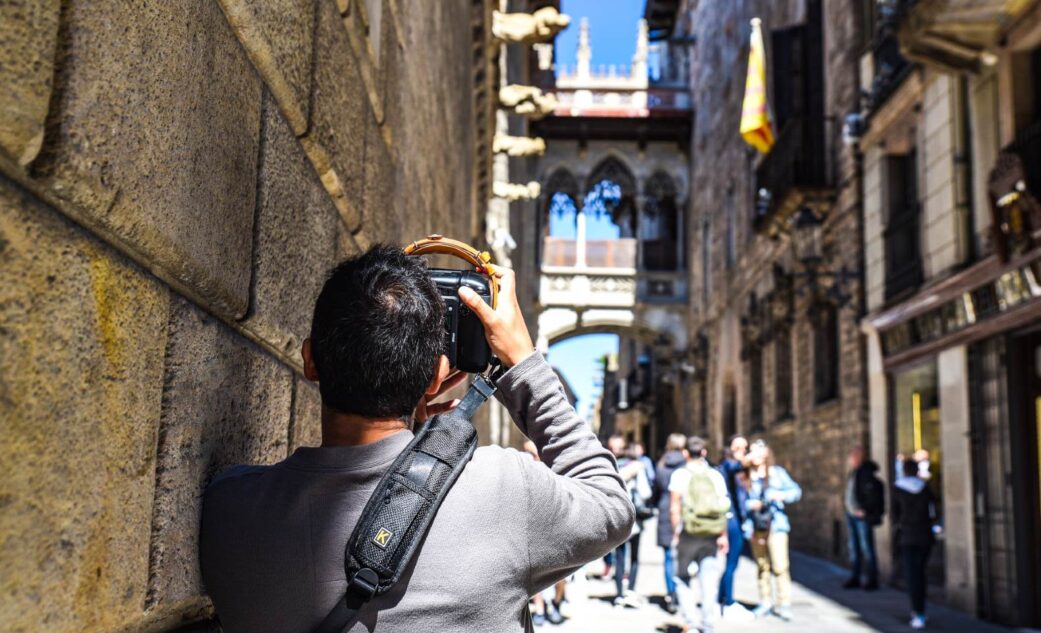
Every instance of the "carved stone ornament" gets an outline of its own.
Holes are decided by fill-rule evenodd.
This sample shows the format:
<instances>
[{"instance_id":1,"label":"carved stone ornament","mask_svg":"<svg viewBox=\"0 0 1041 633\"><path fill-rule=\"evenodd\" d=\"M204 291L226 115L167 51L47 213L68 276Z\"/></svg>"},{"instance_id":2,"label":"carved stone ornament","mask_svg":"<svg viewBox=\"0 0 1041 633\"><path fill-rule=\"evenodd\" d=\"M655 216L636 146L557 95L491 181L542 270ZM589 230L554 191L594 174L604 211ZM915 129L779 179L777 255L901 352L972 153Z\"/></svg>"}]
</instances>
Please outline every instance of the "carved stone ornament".
<instances>
[{"instance_id":1,"label":"carved stone ornament","mask_svg":"<svg viewBox=\"0 0 1041 633\"><path fill-rule=\"evenodd\" d=\"M541 90L537 87L514 84L499 88L499 101L502 106L511 110L516 114L537 118L551 113L559 106L554 94L543 94Z\"/></svg>"},{"instance_id":2,"label":"carved stone ornament","mask_svg":"<svg viewBox=\"0 0 1041 633\"><path fill-rule=\"evenodd\" d=\"M539 138L519 137L502 134L496 134L494 138L493 149L494 153L505 153L512 157L519 157L540 156L546 152L546 144L543 138Z\"/></svg>"},{"instance_id":3,"label":"carved stone ornament","mask_svg":"<svg viewBox=\"0 0 1041 633\"><path fill-rule=\"evenodd\" d=\"M493 12L492 34L495 38L505 43L530 43L545 42L551 39L560 31L570 24L571 18L567 15L559 13L555 7L545 7L532 13L504 13L497 11Z\"/></svg>"},{"instance_id":4,"label":"carved stone ornament","mask_svg":"<svg viewBox=\"0 0 1041 633\"><path fill-rule=\"evenodd\" d=\"M1041 225L1041 204L1027 186L1026 170L1021 157L1012 151L1001 151L989 176L988 185L992 219L991 236L994 241L995 249L1001 261L1008 261L1011 257L1025 253L1034 247L1033 231Z\"/></svg>"},{"instance_id":5,"label":"carved stone ornament","mask_svg":"<svg viewBox=\"0 0 1041 633\"><path fill-rule=\"evenodd\" d=\"M526 184L521 184L502 182L493 182L493 197L503 199L510 201L516 201L531 200L536 198L540 195L541 189L539 182L532 181Z\"/></svg>"}]
</instances>

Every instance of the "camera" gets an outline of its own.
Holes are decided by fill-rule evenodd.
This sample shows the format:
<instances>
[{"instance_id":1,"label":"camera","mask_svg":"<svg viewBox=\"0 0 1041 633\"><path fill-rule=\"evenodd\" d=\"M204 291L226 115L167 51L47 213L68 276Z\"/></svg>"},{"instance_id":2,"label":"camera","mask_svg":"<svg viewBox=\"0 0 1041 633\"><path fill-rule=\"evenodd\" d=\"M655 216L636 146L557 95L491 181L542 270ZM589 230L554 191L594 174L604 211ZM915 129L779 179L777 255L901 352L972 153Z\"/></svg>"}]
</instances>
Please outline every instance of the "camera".
<instances>
[{"instance_id":1,"label":"camera","mask_svg":"<svg viewBox=\"0 0 1041 633\"><path fill-rule=\"evenodd\" d=\"M483 326L477 315L462 303L458 294L460 288L469 287L487 303L492 306L493 289L488 277L474 271L431 268L430 273L445 304L445 328L448 334L446 354L452 367L468 373L478 373L486 370L491 360L492 354L486 339Z\"/></svg>"}]
</instances>

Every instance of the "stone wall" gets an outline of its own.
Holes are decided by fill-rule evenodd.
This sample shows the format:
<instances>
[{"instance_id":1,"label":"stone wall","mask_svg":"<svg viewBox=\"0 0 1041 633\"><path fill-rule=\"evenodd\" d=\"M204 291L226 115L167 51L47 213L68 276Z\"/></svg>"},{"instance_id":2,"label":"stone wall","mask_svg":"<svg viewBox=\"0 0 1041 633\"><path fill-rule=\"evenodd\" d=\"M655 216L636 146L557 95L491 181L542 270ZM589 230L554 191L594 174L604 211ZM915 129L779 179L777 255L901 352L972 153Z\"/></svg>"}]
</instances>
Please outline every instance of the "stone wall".
<instances>
[{"instance_id":1,"label":"stone wall","mask_svg":"<svg viewBox=\"0 0 1041 633\"><path fill-rule=\"evenodd\" d=\"M773 265L780 264L788 271L798 270L788 236L773 239L754 228L755 168L758 159L738 133L746 72L750 18L761 17L768 48L772 31L805 21L805 0L762 2L698 2L693 13L692 88L695 118L692 158L690 222L691 266L690 341L705 335L709 344L706 373L692 381L690 431L699 430L702 408L707 407L710 443L721 450L728 434L723 424L728 392L732 389L736 405L736 430L769 440L777 458L803 487L803 500L789 509L793 522L792 544L797 549L842 561L845 549L845 524L842 495L846 474L846 454L853 446L867 442L864 340L858 329L860 283L854 282L843 288L855 298L853 304L839 310L839 397L819 404L814 393L813 319L808 292L797 295L791 332L791 355L794 389L792 417L781 421L776 413L774 343L763 346L763 430L753 431L750 363L742 355L741 323L752 292L761 297L772 288ZM843 116L857 109L857 67L860 48L859 3L843 0L823 2L825 98L827 160L834 184L823 227L824 269L861 269L859 172L855 154L839 140ZM706 380L707 402L701 402L699 380ZM726 253L728 238L735 256L728 265Z\"/></svg>"},{"instance_id":2,"label":"stone wall","mask_svg":"<svg viewBox=\"0 0 1041 633\"><path fill-rule=\"evenodd\" d=\"M279 461L296 447L318 442L319 395L299 374L298 348L309 328L310 308L325 273L336 261L378 241L402 242L436 231L471 241L482 237L484 172L488 95L484 32L490 7L480 0L398 4L397 0L167 1L133 9L112 0L18 0L0 5L0 503L0 629L7 631L164 631L184 625L208 631L211 608L200 582L196 554L199 499L208 478L231 463Z\"/></svg>"}]
</instances>

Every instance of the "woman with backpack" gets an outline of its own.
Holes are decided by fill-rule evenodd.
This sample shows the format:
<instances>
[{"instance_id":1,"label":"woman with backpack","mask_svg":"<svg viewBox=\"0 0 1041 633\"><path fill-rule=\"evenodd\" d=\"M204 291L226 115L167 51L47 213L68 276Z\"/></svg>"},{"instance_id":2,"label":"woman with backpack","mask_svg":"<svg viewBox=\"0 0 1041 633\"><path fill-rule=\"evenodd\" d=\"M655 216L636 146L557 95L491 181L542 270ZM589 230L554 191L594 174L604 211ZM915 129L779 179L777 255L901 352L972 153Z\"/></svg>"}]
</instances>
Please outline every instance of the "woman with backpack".
<instances>
[{"instance_id":1,"label":"woman with backpack","mask_svg":"<svg viewBox=\"0 0 1041 633\"><path fill-rule=\"evenodd\" d=\"M758 618L773 612L785 621L791 621L791 583L789 559L789 534L791 527L786 510L787 505L797 502L801 497L801 489L784 468L774 463L772 451L762 440L753 443L749 455L750 466L748 495L745 503L746 513L745 531L749 538L758 570L759 604L753 612ZM771 575L776 583L776 601L772 599Z\"/></svg>"}]
</instances>

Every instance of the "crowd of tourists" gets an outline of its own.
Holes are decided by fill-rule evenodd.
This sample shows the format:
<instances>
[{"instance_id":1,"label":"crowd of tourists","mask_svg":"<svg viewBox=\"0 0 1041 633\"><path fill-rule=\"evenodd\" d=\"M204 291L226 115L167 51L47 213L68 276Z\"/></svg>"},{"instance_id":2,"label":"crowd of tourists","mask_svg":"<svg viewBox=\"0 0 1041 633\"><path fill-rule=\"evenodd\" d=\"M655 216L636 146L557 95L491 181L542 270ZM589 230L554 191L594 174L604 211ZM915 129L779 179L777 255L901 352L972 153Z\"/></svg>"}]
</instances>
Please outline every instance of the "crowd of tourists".
<instances>
[{"instance_id":1,"label":"crowd of tourists","mask_svg":"<svg viewBox=\"0 0 1041 633\"><path fill-rule=\"evenodd\" d=\"M688 630L713 631L719 622L749 622L773 616L785 621L793 620L789 545L790 521L786 509L800 500L803 491L786 469L775 463L772 449L763 439L752 442L740 434L731 437L718 464L710 463L705 439L674 434L667 437L661 457L653 463L640 443L629 443L619 434L608 438L607 449L614 455L637 516L630 538L604 557L601 578L613 580L615 591L612 603L619 608L641 607L648 599L635 592L642 538L654 538L663 554L665 593L662 607L683 619ZM929 454L920 450L911 457L898 456L891 502L891 515L912 610L910 624L913 629L925 628L926 565L939 527L935 500L928 486ZM842 493L847 519L851 573L843 588L873 591L879 588L878 560L873 533L886 512L885 487L878 475L879 466L866 458L864 449L856 447L848 455L849 475ZM564 581L533 598L532 612L535 625L562 623L561 604L566 594ZM751 558L756 566L758 603L750 609L734 599L735 574L742 555ZM646 533L648 525L654 525L654 534Z\"/></svg>"}]
</instances>

